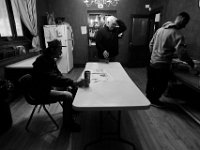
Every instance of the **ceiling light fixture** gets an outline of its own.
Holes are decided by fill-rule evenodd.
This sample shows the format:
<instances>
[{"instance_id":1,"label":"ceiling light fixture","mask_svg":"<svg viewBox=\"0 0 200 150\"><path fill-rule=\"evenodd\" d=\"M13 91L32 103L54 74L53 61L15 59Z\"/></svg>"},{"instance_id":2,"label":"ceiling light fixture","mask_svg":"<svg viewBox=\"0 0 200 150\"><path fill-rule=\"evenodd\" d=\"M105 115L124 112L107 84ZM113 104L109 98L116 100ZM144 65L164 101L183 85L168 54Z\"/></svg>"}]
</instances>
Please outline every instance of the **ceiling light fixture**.
<instances>
[{"instance_id":1,"label":"ceiling light fixture","mask_svg":"<svg viewBox=\"0 0 200 150\"><path fill-rule=\"evenodd\" d=\"M104 6L108 7L112 6L116 6L119 2L119 0L84 0L83 2L85 3L87 7L91 7L93 5L97 5L97 7L101 9L105 7Z\"/></svg>"}]
</instances>

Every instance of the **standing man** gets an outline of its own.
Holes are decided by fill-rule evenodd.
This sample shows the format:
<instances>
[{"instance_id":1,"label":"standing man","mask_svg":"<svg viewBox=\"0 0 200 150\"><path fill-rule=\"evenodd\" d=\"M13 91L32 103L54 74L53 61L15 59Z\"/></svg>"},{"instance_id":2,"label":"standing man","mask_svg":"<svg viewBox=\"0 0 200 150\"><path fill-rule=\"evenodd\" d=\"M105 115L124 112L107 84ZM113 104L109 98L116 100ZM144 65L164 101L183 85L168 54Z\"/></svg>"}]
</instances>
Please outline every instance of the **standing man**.
<instances>
[{"instance_id":1,"label":"standing man","mask_svg":"<svg viewBox=\"0 0 200 150\"><path fill-rule=\"evenodd\" d=\"M116 56L117 56L119 52L118 51L118 40L122 35L122 34L126 29L126 27L124 23L120 20L113 16L109 16L106 20L105 26L101 28L97 31L95 39L96 41L96 45L98 52L98 58L101 59L106 60L106 62L113 61L114 61Z\"/></svg>"},{"instance_id":2,"label":"standing man","mask_svg":"<svg viewBox=\"0 0 200 150\"><path fill-rule=\"evenodd\" d=\"M180 30L184 28L188 22L189 22L190 18L189 14L185 12L181 12L176 18L174 22L166 22L162 27L157 30L150 42L149 46L151 55L149 67L148 65L147 70L147 76L146 95L152 104L152 106L159 107L163 107L164 105L165 104L158 100L167 88L170 71L171 62L174 55L176 53L179 58L179 59L188 63L192 68L194 67L194 63L187 53L185 48L186 46L183 35L181 34Z\"/></svg>"}]
</instances>

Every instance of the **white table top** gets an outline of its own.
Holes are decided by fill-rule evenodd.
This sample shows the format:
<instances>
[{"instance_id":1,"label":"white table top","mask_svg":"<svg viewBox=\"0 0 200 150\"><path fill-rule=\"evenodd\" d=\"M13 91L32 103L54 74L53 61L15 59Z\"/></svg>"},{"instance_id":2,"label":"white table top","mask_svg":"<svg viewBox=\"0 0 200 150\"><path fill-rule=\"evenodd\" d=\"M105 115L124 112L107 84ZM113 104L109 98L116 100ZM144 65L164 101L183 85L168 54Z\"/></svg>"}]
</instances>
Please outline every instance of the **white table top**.
<instances>
[{"instance_id":1,"label":"white table top","mask_svg":"<svg viewBox=\"0 0 200 150\"><path fill-rule=\"evenodd\" d=\"M32 57L18 62L10 65L6 66L6 68L32 68L33 67L32 64L36 59L39 55Z\"/></svg>"},{"instance_id":2,"label":"white table top","mask_svg":"<svg viewBox=\"0 0 200 150\"><path fill-rule=\"evenodd\" d=\"M73 107L77 110L87 111L92 110L112 110L135 109L145 109L149 108L150 104L149 100L147 99L127 74L119 62L112 62L108 64L104 63L87 63L85 69L86 70L90 70L91 72L91 82L89 87L87 88L79 88L73 102ZM83 78L83 74L82 73L81 78Z\"/></svg>"}]
</instances>

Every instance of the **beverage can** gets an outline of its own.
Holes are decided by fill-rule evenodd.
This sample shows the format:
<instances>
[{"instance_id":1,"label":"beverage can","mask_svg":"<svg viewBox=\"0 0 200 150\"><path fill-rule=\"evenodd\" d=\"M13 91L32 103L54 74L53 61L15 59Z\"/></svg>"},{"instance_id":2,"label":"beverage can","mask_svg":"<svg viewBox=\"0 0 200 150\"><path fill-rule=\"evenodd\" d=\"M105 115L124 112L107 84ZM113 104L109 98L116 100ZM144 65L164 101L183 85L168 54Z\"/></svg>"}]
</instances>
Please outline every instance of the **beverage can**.
<instances>
[{"instance_id":1,"label":"beverage can","mask_svg":"<svg viewBox=\"0 0 200 150\"><path fill-rule=\"evenodd\" d=\"M90 78L91 72L88 70L87 69L84 73L84 78L88 81L88 85L90 82Z\"/></svg>"}]
</instances>

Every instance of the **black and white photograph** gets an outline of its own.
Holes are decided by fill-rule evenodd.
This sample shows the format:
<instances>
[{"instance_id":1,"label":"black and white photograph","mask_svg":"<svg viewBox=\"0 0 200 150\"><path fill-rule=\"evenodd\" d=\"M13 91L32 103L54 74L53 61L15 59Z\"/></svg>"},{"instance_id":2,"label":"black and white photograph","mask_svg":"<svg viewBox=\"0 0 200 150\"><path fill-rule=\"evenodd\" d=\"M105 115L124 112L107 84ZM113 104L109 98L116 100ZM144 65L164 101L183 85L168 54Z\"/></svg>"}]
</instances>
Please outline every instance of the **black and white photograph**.
<instances>
[{"instance_id":1,"label":"black and white photograph","mask_svg":"<svg viewBox=\"0 0 200 150\"><path fill-rule=\"evenodd\" d=\"M0 0L0 137L0 150L200 150L200 0L63 0Z\"/></svg>"}]
</instances>

